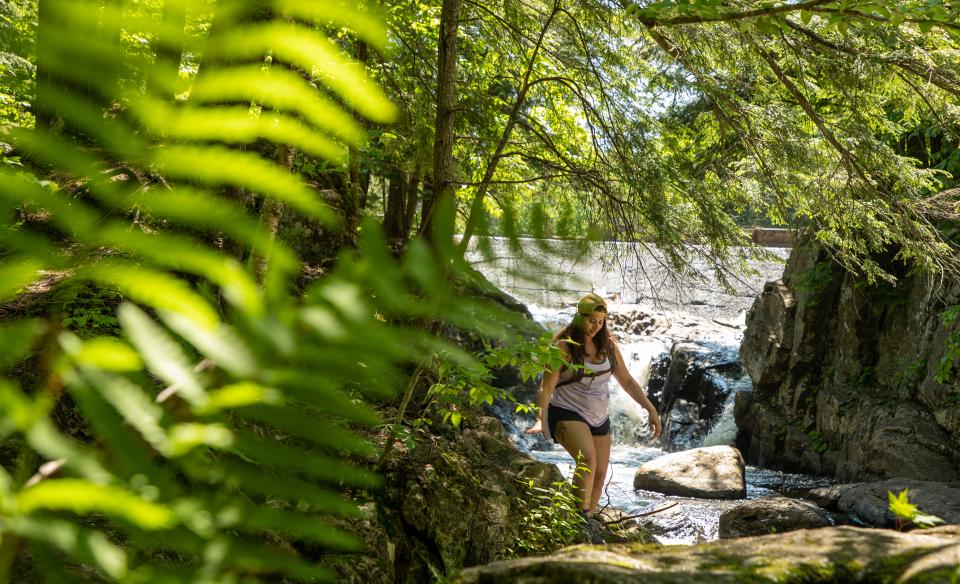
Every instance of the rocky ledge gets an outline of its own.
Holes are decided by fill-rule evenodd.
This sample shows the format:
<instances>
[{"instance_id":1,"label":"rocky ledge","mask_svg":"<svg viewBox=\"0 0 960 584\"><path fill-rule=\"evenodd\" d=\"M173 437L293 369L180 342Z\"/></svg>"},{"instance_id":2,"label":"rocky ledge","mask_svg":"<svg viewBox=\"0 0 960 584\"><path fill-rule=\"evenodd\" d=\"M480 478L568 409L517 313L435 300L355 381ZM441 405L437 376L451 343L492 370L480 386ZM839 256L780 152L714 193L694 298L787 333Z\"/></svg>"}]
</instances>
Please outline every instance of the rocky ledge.
<instances>
[{"instance_id":1,"label":"rocky ledge","mask_svg":"<svg viewBox=\"0 0 960 584\"><path fill-rule=\"evenodd\" d=\"M842 582L951 582L960 576L960 527L954 526L904 533L888 530L855 528L846 526L801 530L787 533L727 540L694 546L663 546L647 544L571 547L551 556L499 562L466 570L453 580L462 584L582 582L620 584L631 582L648 584L665 583L777 582L781 583Z\"/></svg>"},{"instance_id":2,"label":"rocky ledge","mask_svg":"<svg viewBox=\"0 0 960 584\"><path fill-rule=\"evenodd\" d=\"M941 375L941 364L952 357L950 336L956 334L960 323L943 319L946 309L960 302L960 291L932 277L917 273L891 259L882 262L899 277L896 287L885 283L869 284L840 268L818 247L806 243L794 249L781 280L769 282L750 310L741 351L742 364L753 381L754 391L738 393L735 411L739 434L736 443L750 464L796 472L829 475L846 482L900 477L939 482L960 481L960 375Z\"/></svg>"}]
</instances>

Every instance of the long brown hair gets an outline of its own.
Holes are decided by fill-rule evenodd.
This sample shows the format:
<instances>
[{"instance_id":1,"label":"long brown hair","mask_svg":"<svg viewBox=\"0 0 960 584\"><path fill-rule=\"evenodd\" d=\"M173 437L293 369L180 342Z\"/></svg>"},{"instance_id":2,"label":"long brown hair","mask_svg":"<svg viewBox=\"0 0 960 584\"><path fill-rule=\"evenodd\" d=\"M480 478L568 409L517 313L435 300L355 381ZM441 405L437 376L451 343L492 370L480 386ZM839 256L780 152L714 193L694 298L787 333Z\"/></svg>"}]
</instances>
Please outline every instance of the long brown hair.
<instances>
[{"instance_id":1,"label":"long brown hair","mask_svg":"<svg viewBox=\"0 0 960 584\"><path fill-rule=\"evenodd\" d=\"M573 341L566 343L567 350L570 355L570 363L576 365L582 365L585 357L585 322L586 317L578 312L573 318L570 323L553 337L554 343L565 341ZM611 369L616 369L618 365L614 349L615 340L609 329L606 317L602 326L593 339L598 355L603 355L610 359ZM599 307L595 312L603 312L609 314L603 307Z\"/></svg>"}]
</instances>

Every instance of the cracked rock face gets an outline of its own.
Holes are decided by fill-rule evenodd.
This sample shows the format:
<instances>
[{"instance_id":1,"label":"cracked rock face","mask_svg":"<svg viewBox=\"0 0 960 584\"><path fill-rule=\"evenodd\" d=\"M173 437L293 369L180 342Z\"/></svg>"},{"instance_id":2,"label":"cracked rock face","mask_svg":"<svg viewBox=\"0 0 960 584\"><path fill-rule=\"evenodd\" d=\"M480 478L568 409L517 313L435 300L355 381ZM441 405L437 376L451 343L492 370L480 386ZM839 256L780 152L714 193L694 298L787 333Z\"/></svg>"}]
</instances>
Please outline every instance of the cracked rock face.
<instances>
[{"instance_id":1,"label":"cracked rock face","mask_svg":"<svg viewBox=\"0 0 960 584\"><path fill-rule=\"evenodd\" d=\"M946 339L960 324L945 325L940 317L946 307L959 302L960 290L942 288L933 279L911 273L889 260L890 269L901 274L897 287L882 283L870 285L843 271L814 246L803 244L794 250L781 280L769 282L750 310L741 351L741 362L753 381L754 392L738 395L735 411L739 434L737 443L750 463L789 471L831 475L843 481L875 480L896 477L945 482L960 480L960 401L950 396L960 395L960 381L936 382L937 369L948 349Z\"/></svg>"}]
</instances>

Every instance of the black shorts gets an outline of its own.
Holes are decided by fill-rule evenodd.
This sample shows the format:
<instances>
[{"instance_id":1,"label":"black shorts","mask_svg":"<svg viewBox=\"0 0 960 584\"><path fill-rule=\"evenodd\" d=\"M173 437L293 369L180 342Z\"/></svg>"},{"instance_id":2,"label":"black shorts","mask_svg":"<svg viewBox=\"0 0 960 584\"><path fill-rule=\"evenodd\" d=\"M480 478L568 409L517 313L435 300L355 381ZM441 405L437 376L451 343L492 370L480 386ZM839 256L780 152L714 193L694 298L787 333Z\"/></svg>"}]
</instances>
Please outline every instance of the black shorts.
<instances>
[{"instance_id":1,"label":"black shorts","mask_svg":"<svg viewBox=\"0 0 960 584\"><path fill-rule=\"evenodd\" d=\"M610 434L610 421L608 417L603 423L598 426L593 426L588 423L583 416L572 410L551 404L548 407L547 418L550 435L554 442L559 443L555 437L555 431L558 423L562 421L577 421L586 424L590 429L592 435L597 436L604 436Z\"/></svg>"}]
</instances>

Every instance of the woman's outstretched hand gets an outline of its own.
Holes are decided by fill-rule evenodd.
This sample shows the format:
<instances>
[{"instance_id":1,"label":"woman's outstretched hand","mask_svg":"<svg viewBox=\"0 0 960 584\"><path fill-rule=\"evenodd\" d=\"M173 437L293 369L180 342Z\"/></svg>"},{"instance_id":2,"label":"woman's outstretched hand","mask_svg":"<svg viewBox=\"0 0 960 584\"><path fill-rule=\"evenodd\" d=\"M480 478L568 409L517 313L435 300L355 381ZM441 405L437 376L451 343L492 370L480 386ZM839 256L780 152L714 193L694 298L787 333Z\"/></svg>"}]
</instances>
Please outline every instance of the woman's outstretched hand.
<instances>
[{"instance_id":1,"label":"woman's outstretched hand","mask_svg":"<svg viewBox=\"0 0 960 584\"><path fill-rule=\"evenodd\" d=\"M648 421L650 430L653 434L653 439L656 439L660 437L662 433L662 424L659 416L655 409L651 410L648 410Z\"/></svg>"}]
</instances>

